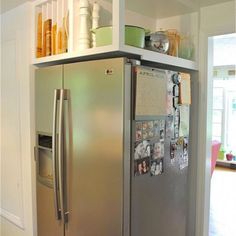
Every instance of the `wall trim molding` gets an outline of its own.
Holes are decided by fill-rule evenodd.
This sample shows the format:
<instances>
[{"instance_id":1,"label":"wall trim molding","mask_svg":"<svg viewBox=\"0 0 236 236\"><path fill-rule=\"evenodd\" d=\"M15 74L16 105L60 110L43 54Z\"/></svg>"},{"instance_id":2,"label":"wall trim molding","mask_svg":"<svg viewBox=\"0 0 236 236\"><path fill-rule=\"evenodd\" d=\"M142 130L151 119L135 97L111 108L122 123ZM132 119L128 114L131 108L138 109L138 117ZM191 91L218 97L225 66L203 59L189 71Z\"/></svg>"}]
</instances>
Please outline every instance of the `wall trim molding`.
<instances>
[{"instance_id":1,"label":"wall trim molding","mask_svg":"<svg viewBox=\"0 0 236 236\"><path fill-rule=\"evenodd\" d=\"M18 227L24 230L25 229L24 224L23 218L22 220L19 216L17 216L6 210L2 208L0 208L0 216L4 218L12 223Z\"/></svg>"}]
</instances>

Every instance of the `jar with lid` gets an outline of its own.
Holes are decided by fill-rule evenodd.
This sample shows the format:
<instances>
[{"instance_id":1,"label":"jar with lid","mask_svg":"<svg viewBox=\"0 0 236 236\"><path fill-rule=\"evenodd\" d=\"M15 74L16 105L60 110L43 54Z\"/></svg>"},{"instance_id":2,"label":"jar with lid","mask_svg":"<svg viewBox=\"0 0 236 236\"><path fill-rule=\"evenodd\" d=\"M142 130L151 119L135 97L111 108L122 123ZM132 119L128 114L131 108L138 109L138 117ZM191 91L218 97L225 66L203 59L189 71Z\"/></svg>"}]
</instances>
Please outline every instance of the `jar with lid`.
<instances>
[{"instance_id":1,"label":"jar with lid","mask_svg":"<svg viewBox=\"0 0 236 236\"><path fill-rule=\"evenodd\" d=\"M166 53L169 47L169 40L166 31L162 30L161 30L154 33L150 34L150 44L151 50L158 51L156 52L162 53Z\"/></svg>"}]
</instances>

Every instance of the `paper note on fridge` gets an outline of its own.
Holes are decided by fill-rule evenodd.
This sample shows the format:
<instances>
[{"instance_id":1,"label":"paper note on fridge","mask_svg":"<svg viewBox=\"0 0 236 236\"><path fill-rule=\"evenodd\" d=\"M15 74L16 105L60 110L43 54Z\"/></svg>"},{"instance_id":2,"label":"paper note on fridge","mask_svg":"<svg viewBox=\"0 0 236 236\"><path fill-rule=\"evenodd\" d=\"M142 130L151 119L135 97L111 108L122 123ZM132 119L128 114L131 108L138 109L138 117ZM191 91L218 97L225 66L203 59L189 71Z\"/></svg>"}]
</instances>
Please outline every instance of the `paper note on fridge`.
<instances>
[{"instance_id":1,"label":"paper note on fridge","mask_svg":"<svg viewBox=\"0 0 236 236\"><path fill-rule=\"evenodd\" d=\"M180 104L190 105L191 103L191 84L190 75L185 73L181 73L180 76L181 74L180 91L180 98L179 100Z\"/></svg>"},{"instance_id":2,"label":"paper note on fridge","mask_svg":"<svg viewBox=\"0 0 236 236\"><path fill-rule=\"evenodd\" d=\"M184 137L188 136L189 132L189 106L187 105L184 105L180 106L180 118L179 135L180 137Z\"/></svg>"},{"instance_id":3,"label":"paper note on fridge","mask_svg":"<svg viewBox=\"0 0 236 236\"><path fill-rule=\"evenodd\" d=\"M165 71L159 70L152 70L144 68L137 67L136 76L136 87L135 116L155 116L166 115L166 110L167 101L166 103L167 93L167 80Z\"/></svg>"}]
</instances>

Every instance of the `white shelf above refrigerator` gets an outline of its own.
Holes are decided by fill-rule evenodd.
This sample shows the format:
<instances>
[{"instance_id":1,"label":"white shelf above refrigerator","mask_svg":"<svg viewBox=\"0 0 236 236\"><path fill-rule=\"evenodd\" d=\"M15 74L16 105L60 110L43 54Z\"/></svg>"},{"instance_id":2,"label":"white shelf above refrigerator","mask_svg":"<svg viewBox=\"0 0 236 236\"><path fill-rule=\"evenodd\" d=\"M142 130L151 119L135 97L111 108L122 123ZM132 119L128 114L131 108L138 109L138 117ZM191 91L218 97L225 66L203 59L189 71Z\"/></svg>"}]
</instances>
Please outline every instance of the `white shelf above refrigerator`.
<instances>
[{"instance_id":1,"label":"white shelf above refrigerator","mask_svg":"<svg viewBox=\"0 0 236 236\"><path fill-rule=\"evenodd\" d=\"M171 56L148 50L125 45L119 49L111 45L106 46L93 48L90 48L85 50L72 53L68 53L60 54L52 56L39 58L32 60L32 64L39 66L45 64L45 65L52 64L57 64L60 62L67 63L65 62L87 60L101 59L106 57L117 56L133 56L136 58L143 60L161 64L166 65L174 66L175 67L184 68L188 70L194 70L194 71L198 70L198 66L196 62L176 57Z\"/></svg>"},{"instance_id":2,"label":"white shelf above refrigerator","mask_svg":"<svg viewBox=\"0 0 236 236\"><path fill-rule=\"evenodd\" d=\"M143 60L157 63L174 66L191 70L198 70L198 66L196 62L184 59L177 57L171 56L166 54L162 54L154 51L138 48L126 45L124 45L121 50L129 54L133 54L140 55L140 58Z\"/></svg>"}]
</instances>

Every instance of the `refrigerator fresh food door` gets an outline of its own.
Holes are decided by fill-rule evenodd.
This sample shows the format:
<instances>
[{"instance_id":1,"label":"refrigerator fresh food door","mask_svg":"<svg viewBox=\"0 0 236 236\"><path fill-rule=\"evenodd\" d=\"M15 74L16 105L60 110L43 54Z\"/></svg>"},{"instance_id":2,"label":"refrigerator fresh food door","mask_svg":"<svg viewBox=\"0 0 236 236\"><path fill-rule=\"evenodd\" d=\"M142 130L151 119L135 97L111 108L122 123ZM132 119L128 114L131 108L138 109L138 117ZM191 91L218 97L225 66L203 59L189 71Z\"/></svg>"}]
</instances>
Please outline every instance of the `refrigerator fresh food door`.
<instances>
[{"instance_id":1,"label":"refrigerator fresh food door","mask_svg":"<svg viewBox=\"0 0 236 236\"><path fill-rule=\"evenodd\" d=\"M186 160L188 156L184 151L187 147L188 132L185 137L180 137L180 127L183 117L176 113L180 108L177 101L175 109L173 104L170 105L173 111L169 116L143 116L139 119L133 121L133 145L132 168L131 207L131 236L151 236L155 235L166 236L186 236L187 199L188 201L187 183L188 169ZM173 94L178 95L174 89L174 85L171 79L173 75L178 74L175 72L165 71L166 75L165 81L169 84L164 86L170 94L172 100ZM149 71L155 71L156 69L150 67ZM166 100L166 91L164 95L164 100ZM143 153L143 147L147 148ZM159 104L167 106L167 101L165 104ZM143 71L148 71L145 67ZM160 99L163 103L163 97ZM189 116L188 112L185 117ZM142 71L142 67L138 69Z\"/></svg>"},{"instance_id":2,"label":"refrigerator fresh food door","mask_svg":"<svg viewBox=\"0 0 236 236\"><path fill-rule=\"evenodd\" d=\"M63 67L61 66L53 66L55 67L42 68L36 70L35 91L35 106L36 128L36 155L37 181L36 185L37 203L37 222L38 236L50 236L55 235L60 236L64 236L64 226L61 220L56 219L60 218L59 205L58 199L56 200L58 194L55 185L54 166L53 157L55 153L53 150L54 147L53 142L53 138L57 136L57 130L55 130L55 135L53 135L53 127L54 117L58 115L57 110L55 114L53 114L55 105L59 103L59 92L62 87ZM56 212L55 206L58 208Z\"/></svg>"},{"instance_id":3,"label":"refrigerator fresh food door","mask_svg":"<svg viewBox=\"0 0 236 236\"><path fill-rule=\"evenodd\" d=\"M67 196L68 224L66 224L66 236L117 236L128 235L129 225L129 173L130 165L129 167L130 121L130 104L128 97L131 93L125 89L130 89L130 81L131 73L130 66L125 66L125 59L120 58L118 59L111 59L78 63L65 65L64 74L65 72L64 85L66 92L67 90L68 103L65 109L65 125L67 172ZM125 75L128 74L127 79Z\"/></svg>"}]
</instances>

